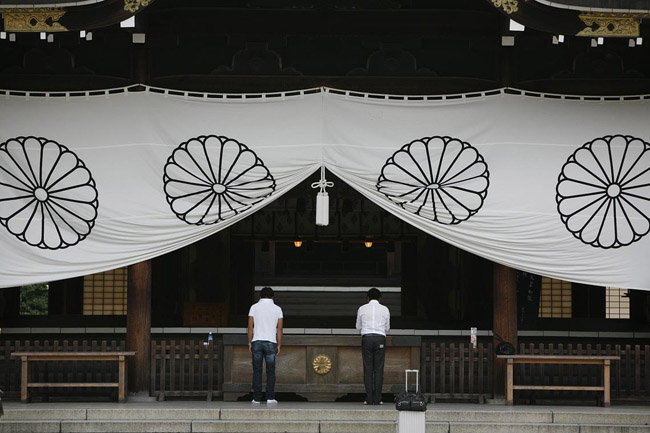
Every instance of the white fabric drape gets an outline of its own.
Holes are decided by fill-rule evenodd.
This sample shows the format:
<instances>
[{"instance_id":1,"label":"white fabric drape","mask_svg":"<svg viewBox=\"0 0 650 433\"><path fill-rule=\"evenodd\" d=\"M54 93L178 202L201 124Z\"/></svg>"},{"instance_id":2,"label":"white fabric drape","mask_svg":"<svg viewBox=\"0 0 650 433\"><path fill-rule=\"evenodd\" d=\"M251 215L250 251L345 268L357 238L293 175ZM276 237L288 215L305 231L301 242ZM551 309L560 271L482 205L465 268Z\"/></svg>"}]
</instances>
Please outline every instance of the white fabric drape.
<instances>
[{"instance_id":1,"label":"white fabric drape","mask_svg":"<svg viewBox=\"0 0 650 433\"><path fill-rule=\"evenodd\" d=\"M9 98L0 100L0 142L9 144L0 150L0 177L1 198L27 196L22 200L0 201L0 218L4 227L0 227L0 286L7 287L43 281L51 281L113 269L153 258L199 240L235 223L297 185L320 166L320 147L318 143L320 96L279 101L218 103L210 100L172 97L151 93L128 93L106 97L72 98L68 100ZM236 181L239 188L232 191L230 204L216 200L208 211L213 195L207 192L169 203L169 195L176 197L210 189L208 177L213 177L206 160L210 161L217 178L220 165L224 171L234 165L233 176L254 167ZM46 224L42 235L41 209L34 197L39 185L57 191L72 186L80 186L63 192L52 192L46 201L45 220L51 220L48 210L60 212L54 224ZM59 184L42 179L37 166L42 154L46 159L43 172L54 172L53 179L77 167ZM93 181L73 157L57 159L65 145L90 172ZM57 142L42 147L36 138L18 140L14 137L42 137ZM270 170L275 184L268 181L255 156ZM94 182L96 191L96 217L91 209L95 194L89 184ZM7 218L29 203L25 211ZM27 239L20 235L27 223ZM88 229L86 221L94 219L94 226ZM173 154L175 165L166 167ZM185 149L174 152L183 143L188 143ZM220 164L222 141L224 164ZM194 211L186 212L206 198ZM36 213L29 225L29 219L34 208ZM79 199L85 203L72 202L65 199ZM22 167L29 176L24 176L18 167ZM248 146L248 151L232 141ZM248 186L262 189L246 191Z\"/></svg>"},{"instance_id":2,"label":"white fabric drape","mask_svg":"<svg viewBox=\"0 0 650 433\"><path fill-rule=\"evenodd\" d=\"M62 99L5 96L0 101L0 288L94 273L142 261L187 245L241 220L301 182L322 164L374 203L423 231L480 256L520 269L551 277L597 285L649 290L650 214L650 108L645 101L577 101L502 94L440 101L410 101L353 97L327 91L283 98L235 100L174 96L145 92Z\"/></svg>"},{"instance_id":3,"label":"white fabric drape","mask_svg":"<svg viewBox=\"0 0 650 433\"><path fill-rule=\"evenodd\" d=\"M647 268L650 246L648 217L650 213L650 148L633 136L647 141L650 137L650 105L642 101L626 102L591 102L550 100L505 94L468 100L418 103L377 103L334 95L328 97L324 114L326 139L324 153L327 167L373 202L421 230L470 252L518 269L565 280L597 285L641 289L650 289L650 273ZM426 198L430 160L435 178L437 167L455 166L449 171L450 185L446 188L440 171L441 189L449 192L436 194L437 222L430 211L433 192ZM628 135L594 142L592 154L584 150L577 154L578 162L567 165L559 191L558 186L564 164L587 142L616 134ZM608 199L606 187L618 178L631 195ZM404 146L417 140L408 150L395 158L413 177L386 161ZM406 196L389 198L377 188L380 172L386 163L384 191L398 195L414 191ZM415 203L402 207L396 203L411 200ZM470 208L470 213L455 201L452 196ZM387 178L419 187L392 183ZM446 140L446 153L441 159L443 144ZM414 212L426 201L419 215ZM576 213L565 222L562 217ZM456 218L449 216L447 204ZM470 144L463 149L459 141ZM586 228L578 231L594 216ZM459 177L452 177L467 168ZM589 169L595 176L580 168ZM419 172L418 164L426 173Z\"/></svg>"}]
</instances>

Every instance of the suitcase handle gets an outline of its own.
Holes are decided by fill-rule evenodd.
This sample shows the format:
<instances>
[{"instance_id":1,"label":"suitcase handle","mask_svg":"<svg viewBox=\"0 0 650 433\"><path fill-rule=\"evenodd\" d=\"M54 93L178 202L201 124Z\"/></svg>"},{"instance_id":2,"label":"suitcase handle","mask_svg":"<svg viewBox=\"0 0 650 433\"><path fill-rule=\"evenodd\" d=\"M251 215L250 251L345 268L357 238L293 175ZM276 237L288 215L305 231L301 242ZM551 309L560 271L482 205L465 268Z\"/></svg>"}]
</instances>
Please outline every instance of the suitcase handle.
<instances>
[{"instance_id":1,"label":"suitcase handle","mask_svg":"<svg viewBox=\"0 0 650 433\"><path fill-rule=\"evenodd\" d=\"M415 369L406 369L405 372L405 391L408 392L408 381L409 373L415 373L416 378L415 382L416 388L415 393L419 392L419 370Z\"/></svg>"}]
</instances>

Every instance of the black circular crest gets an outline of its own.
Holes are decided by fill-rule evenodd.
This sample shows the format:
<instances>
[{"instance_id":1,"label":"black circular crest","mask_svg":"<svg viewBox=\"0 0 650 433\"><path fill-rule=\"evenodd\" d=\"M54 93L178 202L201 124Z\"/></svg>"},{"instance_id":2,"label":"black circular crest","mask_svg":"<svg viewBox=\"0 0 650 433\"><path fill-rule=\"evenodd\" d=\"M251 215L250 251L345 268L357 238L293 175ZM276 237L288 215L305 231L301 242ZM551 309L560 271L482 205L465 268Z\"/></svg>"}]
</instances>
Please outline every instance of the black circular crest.
<instances>
[{"instance_id":1,"label":"black circular crest","mask_svg":"<svg viewBox=\"0 0 650 433\"><path fill-rule=\"evenodd\" d=\"M557 208L562 221L575 238L590 246L607 249L623 247L639 240L650 231L650 145L642 139L626 135L613 135L597 138L585 144L574 152L563 166L556 187L556 196Z\"/></svg>"},{"instance_id":2,"label":"black circular crest","mask_svg":"<svg viewBox=\"0 0 650 433\"><path fill-rule=\"evenodd\" d=\"M98 193L91 173L77 155L61 144L46 138L29 136L12 138L0 145L0 223L20 240L32 246L52 250L62 249L75 245L87 237L94 226L98 207Z\"/></svg>"},{"instance_id":3,"label":"black circular crest","mask_svg":"<svg viewBox=\"0 0 650 433\"><path fill-rule=\"evenodd\" d=\"M489 184L489 173L487 165L477 149L467 143L455 138L444 136L434 136L419 139L405 145L388 159L383 167L376 186L379 192L404 209L412 213L442 224L457 224L468 219L482 208Z\"/></svg>"},{"instance_id":4,"label":"black circular crest","mask_svg":"<svg viewBox=\"0 0 650 433\"><path fill-rule=\"evenodd\" d=\"M188 224L197 225L212 224L229 219L247 210L274 192L276 185L275 180L260 158L245 145L227 137L211 135L193 138L179 145L168 159L164 169L164 188L169 205L176 216Z\"/></svg>"}]
</instances>

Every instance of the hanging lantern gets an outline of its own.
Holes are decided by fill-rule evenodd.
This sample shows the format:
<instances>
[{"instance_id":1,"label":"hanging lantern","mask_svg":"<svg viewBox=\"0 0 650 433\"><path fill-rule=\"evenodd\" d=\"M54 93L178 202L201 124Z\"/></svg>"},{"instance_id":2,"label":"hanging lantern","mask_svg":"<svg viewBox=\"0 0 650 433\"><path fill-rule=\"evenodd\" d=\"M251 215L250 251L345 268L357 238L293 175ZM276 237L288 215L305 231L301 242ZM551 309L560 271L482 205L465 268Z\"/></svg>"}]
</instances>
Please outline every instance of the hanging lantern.
<instances>
[{"instance_id":1,"label":"hanging lantern","mask_svg":"<svg viewBox=\"0 0 650 433\"><path fill-rule=\"evenodd\" d=\"M325 179L325 169L323 165L321 168L321 178L319 182L315 182L311 184L311 188L320 188L320 192L317 194L316 201L316 226L327 226L329 223L329 198L328 194L325 190L326 187L333 187L334 183Z\"/></svg>"}]
</instances>

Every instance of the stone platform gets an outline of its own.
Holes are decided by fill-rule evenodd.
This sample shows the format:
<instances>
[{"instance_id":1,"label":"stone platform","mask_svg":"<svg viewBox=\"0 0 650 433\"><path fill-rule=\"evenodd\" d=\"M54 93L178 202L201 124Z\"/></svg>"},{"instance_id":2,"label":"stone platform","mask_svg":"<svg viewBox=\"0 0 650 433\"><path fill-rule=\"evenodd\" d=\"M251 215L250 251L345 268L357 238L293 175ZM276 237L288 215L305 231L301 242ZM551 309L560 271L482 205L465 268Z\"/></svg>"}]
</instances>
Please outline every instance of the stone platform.
<instances>
[{"instance_id":1,"label":"stone platform","mask_svg":"<svg viewBox=\"0 0 650 433\"><path fill-rule=\"evenodd\" d=\"M237 402L169 401L165 402L97 403L41 403L23 404L15 402L5 402L5 417L0 420L0 433L216 433L220 432L241 433L267 432L272 433L396 433L397 412L393 405L365 406L359 403L310 403L286 402L271 406ZM565 406L514 406L440 403L430 405L426 415L426 433L650 433L650 406L613 406L609 408Z\"/></svg>"}]
</instances>

